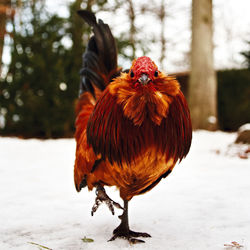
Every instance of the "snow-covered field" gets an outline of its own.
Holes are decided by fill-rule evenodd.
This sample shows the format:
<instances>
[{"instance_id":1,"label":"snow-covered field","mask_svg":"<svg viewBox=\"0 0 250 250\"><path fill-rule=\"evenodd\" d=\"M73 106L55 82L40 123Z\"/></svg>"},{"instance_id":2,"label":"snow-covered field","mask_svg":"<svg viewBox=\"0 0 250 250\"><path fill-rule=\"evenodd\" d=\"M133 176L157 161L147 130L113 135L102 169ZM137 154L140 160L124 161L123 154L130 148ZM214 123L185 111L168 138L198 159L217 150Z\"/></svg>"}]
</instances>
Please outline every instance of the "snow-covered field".
<instances>
[{"instance_id":1,"label":"snow-covered field","mask_svg":"<svg viewBox=\"0 0 250 250\"><path fill-rule=\"evenodd\" d=\"M147 194L136 197L130 202L129 213L131 228L140 231L145 231L151 234L153 238L146 238L146 244L130 245L122 239L107 243L119 221L117 217L121 212L117 210L113 217L107 207L103 204L92 218L90 213L95 197L95 193L84 190L79 193L74 190L73 173L75 142L71 139L49 140L44 141L36 140L25 140L10 138L0 138L0 249L46 249L30 243L38 244L51 249L113 249L157 249L200 250L207 249L216 250L237 248L223 245L235 241L241 245L240 249L250 249L250 159L244 159L228 154L228 145L234 141L236 134L230 134L219 132L198 131L194 133L192 148L188 157L176 166L172 174ZM117 191L113 188L108 188L107 193L115 200L121 202ZM82 241L85 236L95 241L87 243Z\"/></svg>"}]
</instances>

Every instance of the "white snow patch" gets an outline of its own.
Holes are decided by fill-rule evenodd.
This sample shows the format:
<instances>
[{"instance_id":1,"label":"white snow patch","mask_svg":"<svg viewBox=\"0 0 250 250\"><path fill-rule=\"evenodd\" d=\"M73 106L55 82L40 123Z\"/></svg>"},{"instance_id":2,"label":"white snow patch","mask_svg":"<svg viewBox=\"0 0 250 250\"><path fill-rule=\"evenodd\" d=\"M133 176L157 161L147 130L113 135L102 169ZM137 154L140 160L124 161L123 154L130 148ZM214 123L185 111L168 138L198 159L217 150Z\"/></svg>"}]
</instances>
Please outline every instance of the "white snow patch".
<instances>
[{"instance_id":1,"label":"white snow patch","mask_svg":"<svg viewBox=\"0 0 250 250\"><path fill-rule=\"evenodd\" d=\"M243 125L237 130L240 132L246 131L250 131L250 123L248 123Z\"/></svg>"},{"instance_id":2,"label":"white snow patch","mask_svg":"<svg viewBox=\"0 0 250 250\"><path fill-rule=\"evenodd\" d=\"M112 249L157 249L200 250L208 249L215 250L227 249L223 244L230 244L233 240L244 246L239 249L250 249L250 180L250 159L241 159L237 157L230 157L222 152L235 140L236 134L232 133L197 131L194 135L192 147L188 157L175 167L174 172L151 191L144 195L136 197L129 203L129 213L131 229L151 233L152 238L147 239L145 244L130 245L125 241L121 239L111 242L106 241L111 237L113 229L120 223L117 216L121 211L116 210L116 216L112 216L107 207L102 205L92 218L90 213L96 194L83 189L79 194L75 190L73 180L73 172L75 143L73 139L48 140L25 140L10 138L0 138L0 229L0 249L38 249L40 248L27 242L33 242L54 249ZM108 188L107 193L115 200L121 202L116 188ZM84 243L81 239L85 237L94 239L94 243Z\"/></svg>"}]
</instances>

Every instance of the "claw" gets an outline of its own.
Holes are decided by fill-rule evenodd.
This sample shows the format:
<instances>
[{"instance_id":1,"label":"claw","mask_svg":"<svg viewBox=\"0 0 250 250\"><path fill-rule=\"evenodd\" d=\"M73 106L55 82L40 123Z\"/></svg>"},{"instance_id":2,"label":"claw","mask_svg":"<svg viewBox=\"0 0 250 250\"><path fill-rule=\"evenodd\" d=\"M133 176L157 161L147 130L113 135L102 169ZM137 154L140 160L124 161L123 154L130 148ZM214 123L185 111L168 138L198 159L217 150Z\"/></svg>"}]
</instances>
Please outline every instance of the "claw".
<instances>
[{"instance_id":1,"label":"claw","mask_svg":"<svg viewBox=\"0 0 250 250\"><path fill-rule=\"evenodd\" d=\"M129 241L130 244L145 243L145 241L138 239L134 238L127 236L129 237L124 236L114 235L113 236L112 238L108 240L108 242L110 241L114 241L115 239L119 237L119 238L123 238Z\"/></svg>"},{"instance_id":2,"label":"claw","mask_svg":"<svg viewBox=\"0 0 250 250\"><path fill-rule=\"evenodd\" d=\"M113 241L117 238L121 238L125 239L129 241L129 243L134 244L140 243L144 243L146 242L140 239L134 238L135 237L151 237L148 233L136 232L130 230L127 232L121 231L119 227L115 230L114 229L114 234L109 241Z\"/></svg>"},{"instance_id":3,"label":"claw","mask_svg":"<svg viewBox=\"0 0 250 250\"><path fill-rule=\"evenodd\" d=\"M97 196L95 200L95 203L92 208L91 215L93 216L102 202L105 202L109 209L113 215L115 214L114 209L114 207L121 209L123 209L120 204L112 200L106 193L104 188L100 185L98 185L96 189L96 194Z\"/></svg>"}]
</instances>

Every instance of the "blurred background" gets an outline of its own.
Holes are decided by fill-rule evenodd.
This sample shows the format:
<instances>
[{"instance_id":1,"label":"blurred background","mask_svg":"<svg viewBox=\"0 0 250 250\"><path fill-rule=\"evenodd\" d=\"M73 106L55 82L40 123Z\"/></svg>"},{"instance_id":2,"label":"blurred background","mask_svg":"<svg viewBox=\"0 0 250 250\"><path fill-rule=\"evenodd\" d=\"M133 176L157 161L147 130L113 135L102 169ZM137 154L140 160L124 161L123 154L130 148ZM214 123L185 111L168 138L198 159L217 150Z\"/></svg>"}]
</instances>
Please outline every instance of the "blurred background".
<instances>
[{"instance_id":1,"label":"blurred background","mask_svg":"<svg viewBox=\"0 0 250 250\"><path fill-rule=\"evenodd\" d=\"M194 130L191 151L168 178L144 196L139 196L131 201L131 227L137 230L149 232L152 236L140 249L210 250L233 249L250 250L250 181L250 125L250 96L250 0L244 0L149 0L0 0L0 201L0 249L30 250L37 249L135 249L122 240L107 242L118 222L119 210L113 217L105 206L93 218L90 213L96 195L84 188L79 195L75 189L73 174L76 144L74 138L75 107L78 99L82 56L92 31L76 13L80 9L90 9L110 27L117 41L119 53L119 65L125 69L129 68L133 59L145 55L153 59L161 71L176 76L188 101ZM121 201L117 189L111 187L106 191L117 202ZM56 140L39 140L22 138L67 138ZM94 241L89 243L86 239Z\"/></svg>"},{"instance_id":2,"label":"blurred background","mask_svg":"<svg viewBox=\"0 0 250 250\"><path fill-rule=\"evenodd\" d=\"M192 18L195 14L196 5L192 1L156 0L146 1L124 0L55 0L51 1L39 0L0 0L0 56L1 60L0 73L0 136L17 136L23 138L35 137L40 138L53 138L70 137L74 136L75 104L78 98L79 80L79 72L82 62L82 55L92 30L77 16L76 11L82 8L91 10L106 23L110 25L112 31L117 40L119 55L119 65L125 69L129 67L132 60L136 57L144 55L150 56L156 63L162 71L175 75L180 82L184 94L188 97L192 114L193 107L202 106L191 94L198 89L192 82L195 77L199 79L199 73L211 80L207 73L212 72L214 88L208 98L215 107L211 114L207 114L206 118L210 124L217 124L212 128L227 131L235 131L242 125L250 122L250 22L249 13L250 5L249 0L229 1L213 0L212 12L207 8L209 19L204 19L208 24L211 17L212 33L206 32L211 36L212 48L205 55L193 50L192 40L194 41L195 24ZM193 56L199 59L211 58L210 70L204 70L198 67ZM211 126L193 122L195 129L204 128L210 130ZM211 91L204 85L199 88L198 95L203 97L203 93ZM211 104L205 102L201 114ZM198 34L198 40L204 36Z\"/></svg>"}]
</instances>

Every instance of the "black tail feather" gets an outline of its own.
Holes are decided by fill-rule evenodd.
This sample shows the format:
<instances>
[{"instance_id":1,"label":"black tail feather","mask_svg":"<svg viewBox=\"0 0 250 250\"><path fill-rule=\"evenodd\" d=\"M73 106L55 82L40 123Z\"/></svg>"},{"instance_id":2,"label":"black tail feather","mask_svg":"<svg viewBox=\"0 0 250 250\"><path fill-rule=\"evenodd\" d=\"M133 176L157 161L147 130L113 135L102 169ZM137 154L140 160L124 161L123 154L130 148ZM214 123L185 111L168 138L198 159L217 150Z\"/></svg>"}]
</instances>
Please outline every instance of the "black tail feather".
<instances>
[{"instance_id":1,"label":"black tail feather","mask_svg":"<svg viewBox=\"0 0 250 250\"><path fill-rule=\"evenodd\" d=\"M80 85L80 94L81 94L87 91L91 93L94 98L96 98L94 89L92 83L91 85L91 81L88 78L84 77L82 77L81 80L82 81Z\"/></svg>"},{"instance_id":2,"label":"black tail feather","mask_svg":"<svg viewBox=\"0 0 250 250\"><path fill-rule=\"evenodd\" d=\"M96 23L96 19L95 15L91 12L87 10L79 10L77 11L78 15L79 15L91 26L92 26L96 25L97 21Z\"/></svg>"},{"instance_id":3,"label":"black tail feather","mask_svg":"<svg viewBox=\"0 0 250 250\"><path fill-rule=\"evenodd\" d=\"M99 59L96 53L95 53L91 51L87 51L84 53L83 62L83 63L85 66L86 67L97 71L100 72L101 70L99 63Z\"/></svg>"},{"instance_id":4,"label":"black tail feather","mask_svg":"<svg viewBox=\"0 0 250 250\"><path fill-rule=\"evenodd\" d=\"M84 68L80 71L80 72L82 76L87 78L96 85L99 89L103 91L105 88L105 83L104 81L97 73L90 69L86 67Z\"/></svg>"},{"instance_id":5,"label":"black tail feather","mask_svg":"<svg viewBox=\"0 0 250 250\"><path fill-rule=\"evenodd\" d=\"M88 43L86 50L83 56L83 67L80 72L82 79L81 78L80 94L88 90L95 98L95 94L93 85L94 85L101 90L104 90L111 80L113 76L118 74L117 63L117 49L114 37L113 36L108 25L101 20L97 21L95 16L93 13L86 10L79 10L78 13L93 29L94 36L92 36ZM105 78L102 77L105 76Z\"/></svg>"}]
</instances>

